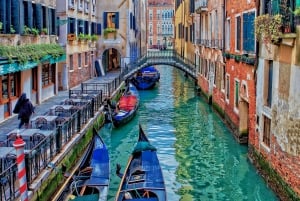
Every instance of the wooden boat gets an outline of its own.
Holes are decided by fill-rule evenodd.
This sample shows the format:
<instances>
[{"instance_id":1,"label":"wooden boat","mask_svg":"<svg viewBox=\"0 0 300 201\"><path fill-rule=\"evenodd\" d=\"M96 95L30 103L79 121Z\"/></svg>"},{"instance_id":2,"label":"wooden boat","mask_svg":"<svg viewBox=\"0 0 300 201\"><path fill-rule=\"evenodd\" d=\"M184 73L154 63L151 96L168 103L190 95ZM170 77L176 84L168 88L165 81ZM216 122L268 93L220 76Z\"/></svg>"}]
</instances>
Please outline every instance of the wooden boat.
<instances>
[{"instance_id":1,"label":"wooden boat","mask_svg":"<svg viewBox=\"0 0 300 201\"><path fill-rule=\"evenodd\" d=\"M166 201L166 190L162 172L157 155L155 147L151 145L146 136L140 125L139 126L139 136L138 141L128 161L128 163L122 178L118 191L116 195L115 201L122 201L126 200L139 201ZM119 170L117 167L117 174Z\"/></svg>"},{"instance_id":2,"label":"wooden boat","mask_svg":"<svg viewBox=\"0 0 300 201\"><path fill-rule=\"evenodd\" d=\"M135 86L131 83L129 83L127 88L119 100L117 104L116 108L112 113L111 117L114 127L118 127L125 124L131 120L135 115L137 111L139 104L139 95L137 90Z\"/></svg>"},{"instance_id":3,"label":"wooden boat","mask_svg":"<svg viewBox=\"0 0 300 201\"><path fill-rule=\"evenodd\" d=\"M89 147L87 152L83 158L77 175L73 179L72 183L70 184L70 188L71 196L68 197L73 201L89 200L90 201L106 201L108 193L109 188L110 174L110 164L108 150L105 144L102 139L94 128L93 133L93 139Z\"/></svg>"},{"instance_id":4,"label":"wooden boat","mask_svg":"<svg viewBox=\"0 0 300 201\"><path fill-rule=\"evenodd\" d=\"M159 80L160 78L160 74L158 70L153 66L151 66L143 68L137 72L135 76L131 79L131 82L140 90L145 90L154 88L154 87Z\"/></svg>"}]
</instances>

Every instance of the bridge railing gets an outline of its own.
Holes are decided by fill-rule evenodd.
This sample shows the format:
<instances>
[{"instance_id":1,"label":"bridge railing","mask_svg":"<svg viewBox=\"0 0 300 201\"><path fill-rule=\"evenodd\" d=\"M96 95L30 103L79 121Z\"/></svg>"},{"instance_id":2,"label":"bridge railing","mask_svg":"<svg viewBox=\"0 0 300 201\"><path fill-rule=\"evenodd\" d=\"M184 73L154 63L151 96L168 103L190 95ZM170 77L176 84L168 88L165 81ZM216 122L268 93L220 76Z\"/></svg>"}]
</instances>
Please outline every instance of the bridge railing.
<instances>
[{"instance_id":1,"label":"bridge railing","mask_svg":"<svg viewBox=\"0 0 300 201\"><path fill-rule=\"evenodd\" d=\"M140 68L144 67L147 65L163 64L167 64L175 66L184 71L188 73L194 77L196 77L196 66L195 62L188 59L184 57L179 54L174 50L164 50L160 51L154 50L156 51L151 50L153 51L149 51L144 55L140 58L126 65L122 70L122 73L126 76L124 77L129 77Z\"/></svg>"}]
</instances>

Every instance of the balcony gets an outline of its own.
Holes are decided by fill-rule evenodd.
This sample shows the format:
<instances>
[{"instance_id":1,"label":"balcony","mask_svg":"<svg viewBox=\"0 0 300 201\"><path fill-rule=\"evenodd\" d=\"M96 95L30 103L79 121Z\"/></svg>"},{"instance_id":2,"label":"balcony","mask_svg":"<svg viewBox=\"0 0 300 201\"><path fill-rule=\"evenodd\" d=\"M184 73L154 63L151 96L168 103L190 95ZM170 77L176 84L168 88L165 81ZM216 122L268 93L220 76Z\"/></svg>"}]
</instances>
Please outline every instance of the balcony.
<instances>
[{"instance_id":1,"label":"balcony","mask_svg":"<svg viewBox=\"0 0 300 201\"><path fill-rule=\"evenodd\" d=\"M207 11L208 5L208 0L196 0L195 3L195 10L197 14L198 12L198 14L202 12Z\"/></svg>"},{"instance_id":2,"label":"balcony","mask_svg":"<svg viewBox=\"0 0 300 201\"><path fill-rule=\"evenodd\" d=\"M207 39L196 39L196 41L195 41L197 45L203 46L211 48L219 49L223 49L223 40L221 39L215 39L211 40Z\"/></svg>"}]
</instances>

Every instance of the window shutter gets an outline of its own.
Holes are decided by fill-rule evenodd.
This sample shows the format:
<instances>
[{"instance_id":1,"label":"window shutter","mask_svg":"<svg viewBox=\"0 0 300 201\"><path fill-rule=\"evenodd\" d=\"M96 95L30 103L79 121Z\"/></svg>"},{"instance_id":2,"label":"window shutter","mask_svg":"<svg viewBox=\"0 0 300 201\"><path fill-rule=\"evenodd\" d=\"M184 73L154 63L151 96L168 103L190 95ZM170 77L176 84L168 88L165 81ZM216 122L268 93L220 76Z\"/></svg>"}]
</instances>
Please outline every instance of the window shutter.
<instances>
[{"instance_id":1,"label":"window shutter","mask_svg":"<svg viewBox=\"0 0 300 201\"><path fill-rule=\"evenodd\" d=\"M132 29L133 25L133 17L131 11L130 13L130 29Z\"/></svg>"},{"instance_id":2,"label":"window shutter","mask_svg":"<svg viewBox=\"0 0 300 201\"><path fill-rule=\"evenodd\" d=\"M6 26L5 28L6 20L6 0L0 0L0 20L3 24L2 27L3 25L3 29L2 29L4 32L5 34L6 30Z\"/></svg>"},{"instance_id":3,"label":"window shutter","mask_svg":"<svg viewBox=\"0 0 300 201\"><path fill-rule=\"evenodd\" d=\"M84 26L85 34L89 34L89 25L88 21L84 21Z\"/></svg>"},{"instance_id":4,"label":"window shutter","mask_svg":"<svg viewBox=\"0 0 300 201\"><path fill-rule=\"evenodd\" d=\"M28 5L27 11L28 13L28 17L27 15L28 19L27 22L27 26L30 28L32 28L33 24L33 19L32 18L33 14L32 3L31 1L27 1Z\"/></svg>"},{"instance_id":5,"label":"window shutter","mask_svg":"<svg viewBox=\"0 0 300 201\"><path fill-rule=\"evenodd\" d=\"M101 24L99 24L101 23L97 24L97 35L101 35L102 34L101 31L102 31L101 28Z\"/></svg>"},{"instance_id":6,"label":"window shutter","mask_svg":"<svg viewBox=\"0 0 300 201\"><path fill-rule=\"evenodd\" d=\"M271 1L272 9L272 14L278 14L279 12L279 0L273 0Z\"/></svg>"},{"instance_id":7,"label":"window shutter","mask_svg":"<svg viewBox=\"0 0 300 201\"><path fill-rule=\"evenodd\" d=\"M48 34L52 34L52 31L53 27L52 26L53 22L52 13L52 9L48 7L47 9L46 7L47 13L46 11L48 20L48 26L46 26L44 25L45 28L48 28Z\"/></svg>"},{"instance_id":8,"label":"window shutter","mask_svg":"<svg viewBox=\"0 0 300 201\"><path fill-rule=\"evenodd\" d=\"M115 25L116 29L119 29L119 12L116 12L115 15Z\"/></svg>"},{"instance_id":9,"label":"window shutter","mask_svg":"<svg viewBox=\"0 0 300 201\"><path fill-rule=\"evenodd\" d=\"M253 52L254 54L255 50L255 28L254 24L255 16L255 12L251 12L250 14L249 12L248 20L249 28L248 37L249 47L249 51Z\"/></svg>"},{"instance_id":10,"label":"window shutter","mask_svg":"<svg viewBox=\"0 0 300 201\"><path fill-rule=\"evenodd\" d=\"M106 29L107 27L107 12L104 12L103 15L103 28Z\"/></svg>"},{"instance_id":11,"label":"window shutter","mask_svg":"<svg viewBox=\"0 0 300 201\"><path fill-rule=\"evenodd\" d=\"M296 0L296 8L299 7L300 7L300 0Z\"/></svg>"},{"instance_id":12,"label":"window shutter","mask_svg":"<svg viewBox=\"0 0 300 201\"><path fill-rule=\"evenodd\" d=\"M40 4L36 4L36 14L37 20L36 27L33 27L38 29L41 30L42 28L42 5Z\"/></svg>"},{"instance_id":13,"label":"window shutter","mask_svg":"<svg viewBox=\"0 0 300 201\"><path fill-rule=\"evenodd\" d=\"M136 30L136 27L135 16L133 16L133 29Z\"/></svg>"},{"instance_id":14,"label":"window shutter","mask_svg":"<svg viewBox=\"0 0 300 201\"><path fill-rule=\"evenodd\" d=\"M243 45L243 50L248 51L248 33L247 35L248 31L248 17L247 13L244 13L243 16L243 39L242 37Z\"/></svg>"}]
</instances>

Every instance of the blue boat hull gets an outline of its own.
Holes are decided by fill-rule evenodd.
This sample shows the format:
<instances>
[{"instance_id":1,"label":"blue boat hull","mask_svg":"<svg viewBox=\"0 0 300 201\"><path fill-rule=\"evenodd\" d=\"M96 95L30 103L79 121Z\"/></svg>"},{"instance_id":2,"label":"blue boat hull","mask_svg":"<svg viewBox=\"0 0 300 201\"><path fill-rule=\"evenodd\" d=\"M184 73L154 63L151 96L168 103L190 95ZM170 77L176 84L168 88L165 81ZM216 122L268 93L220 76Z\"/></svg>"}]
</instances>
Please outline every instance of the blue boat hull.
<instances>
[{"instance_id":1,"label":"blue boat hull","mask_svg":"<svg viewBox=\"0 0 300 201\"><path fill-rule=\"evenodd\" d=\"M148 201L166 201L166 190L163 176L159 161L156 152L156 148L151 145L148 140L146 136L140 126L140 131L139 138L138 142L129 160L123 176L116 196L115 201L131 200Z\"/></svg>"}]
</instances>

